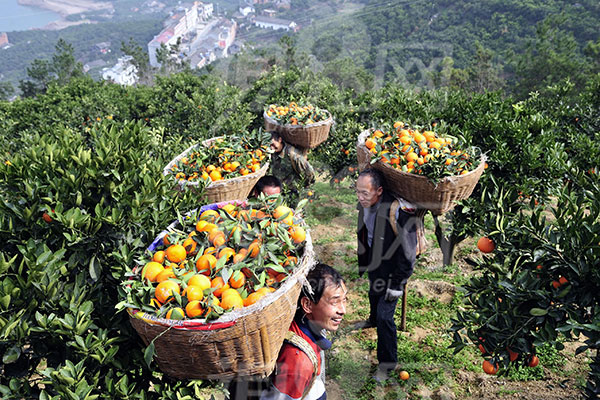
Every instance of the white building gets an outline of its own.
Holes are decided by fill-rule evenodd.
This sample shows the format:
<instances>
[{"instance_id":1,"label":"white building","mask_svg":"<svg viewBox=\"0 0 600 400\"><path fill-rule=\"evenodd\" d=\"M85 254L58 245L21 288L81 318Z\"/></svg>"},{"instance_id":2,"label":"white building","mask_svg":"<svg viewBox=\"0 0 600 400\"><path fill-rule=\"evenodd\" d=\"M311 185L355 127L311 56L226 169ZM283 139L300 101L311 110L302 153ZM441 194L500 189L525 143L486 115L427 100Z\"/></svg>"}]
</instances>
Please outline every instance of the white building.
<instances>
[{"instance_id":1,"label":"white building","mask_svg":"<svg viewBox=\"0 0 600 400\"><path fill-rule=\"evenodd\" d=\"M280 29L288 31L293 30L291 31L296 31L298 25L293 21L286 20L277 18L273 18L262 16L256 16L254 23L257 27L267 29L280 30Z\"/></svg>"},{"instance_id":2,"label":"white building","mask_svg":"<svg viewBox=\"0 0 600 400\"><path fill-rule=\"evenodd\" d=\"M102 75L103 79L122 85L132 85L136 83L138 79L137 73L137 69L131 62L134 58L130 56L125 56L118 59L118 63L111 68L104 68Z\"/></svg>"}]
</instances>

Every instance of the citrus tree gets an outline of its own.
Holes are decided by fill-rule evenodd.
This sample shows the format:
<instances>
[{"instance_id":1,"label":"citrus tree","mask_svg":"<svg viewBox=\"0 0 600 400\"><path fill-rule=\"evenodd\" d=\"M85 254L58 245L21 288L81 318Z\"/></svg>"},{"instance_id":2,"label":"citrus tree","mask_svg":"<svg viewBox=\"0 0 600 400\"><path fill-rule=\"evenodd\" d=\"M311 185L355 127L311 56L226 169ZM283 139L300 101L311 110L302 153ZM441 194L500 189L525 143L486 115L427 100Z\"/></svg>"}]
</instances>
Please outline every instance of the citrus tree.
<instances>
[{"instance_id":1,"label":"citrus tree","mask_svg":"<svg viewBox=\"0 0 600 400\"><path fill-rule=\"evenodd\" d=\"M465 310L458 313L452 329L455 333L454 345L458 351L468 344L478 345L485 360L483 367L487 374L512 368L516 362L531 366L537 365L536 348L547 343L562 351L564 341L576 339L581 333L586 339L585 344L578 349L577 353L590 349L594 351L588 383L585 390L588 398L596 398L600 390L598 349L600 342L598 282L600 282L598 259L600 253L599 194L600 187L597 176L578 173L571 177L583 190L575 190L573 185L566 187L557 194L556 203L547 210L531 201L527 207L515 189L507 189L496 192L496 211L487 216L486 236L494 242L494 250L470 262L478 273L465 287Z\"/></svg>"}]
</instances>

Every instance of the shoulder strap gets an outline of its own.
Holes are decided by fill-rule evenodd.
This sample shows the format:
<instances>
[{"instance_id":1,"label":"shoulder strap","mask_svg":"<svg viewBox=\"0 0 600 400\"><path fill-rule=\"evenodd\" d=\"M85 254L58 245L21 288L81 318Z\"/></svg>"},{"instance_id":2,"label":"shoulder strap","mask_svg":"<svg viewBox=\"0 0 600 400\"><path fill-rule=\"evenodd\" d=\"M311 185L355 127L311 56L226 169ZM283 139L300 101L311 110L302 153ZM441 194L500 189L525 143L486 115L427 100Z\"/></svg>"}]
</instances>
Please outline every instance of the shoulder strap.
<instances>
[{"instance_id":1,"label":"shoulder strap","mask_svg":"<svg viewBox=\"0 0 600 400\"><path fill-rule=\"evenodd\" d=\"M397 211L399 207L399 203L398 199L394 199L392 203L391 204L389 211L389 219L392 229L393 230L395 235L398 235L397 219L396 218Z\"/></svg>"},{"instance_id":2,"label":"shoulder strap","mask_svg":"<svg viewBox=\"0 0 600 400\"><path fill-rule=\"evenodd\" d=\"M302 397L303 398L307 395L315 380L318 374L318 359L316 354L312 346L303 338L295 333L291 331L287 331L285 338L285 341L295 346L301 350L307 355L313 366L313 373L312 378L304 393Z\"/></svg>"}]
</instances>

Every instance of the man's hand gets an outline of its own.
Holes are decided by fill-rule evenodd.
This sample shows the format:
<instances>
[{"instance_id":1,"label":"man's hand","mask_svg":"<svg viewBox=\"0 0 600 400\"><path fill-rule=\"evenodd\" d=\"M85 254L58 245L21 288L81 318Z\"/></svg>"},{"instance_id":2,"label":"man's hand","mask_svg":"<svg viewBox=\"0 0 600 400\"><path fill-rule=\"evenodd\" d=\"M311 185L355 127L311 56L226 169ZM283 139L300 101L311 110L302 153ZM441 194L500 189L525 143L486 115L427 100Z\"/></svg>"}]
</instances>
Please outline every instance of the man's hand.
<instances>
[{"instance_id":1,"label":"man's hand","mask_svg":"<svg viewBox=\"0 0 600 400\"><path fill-rule=\"evenodd\" d=\"M388 288L386 292L384 300L390 302L398 300L403 294L403 290L396 290L389 288Z\"/></svg>"}]
</instances>

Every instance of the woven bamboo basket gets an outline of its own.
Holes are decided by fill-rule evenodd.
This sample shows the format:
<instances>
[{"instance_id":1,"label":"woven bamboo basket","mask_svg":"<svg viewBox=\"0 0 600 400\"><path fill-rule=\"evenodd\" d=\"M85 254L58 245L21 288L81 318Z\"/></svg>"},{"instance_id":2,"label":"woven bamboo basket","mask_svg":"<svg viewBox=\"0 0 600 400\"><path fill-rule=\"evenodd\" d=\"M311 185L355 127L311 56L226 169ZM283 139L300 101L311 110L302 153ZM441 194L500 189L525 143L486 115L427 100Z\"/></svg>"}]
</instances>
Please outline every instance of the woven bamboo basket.
<instances>
[{"instance_id":1,"label":"woven bamboo basket","mask_svg":"<svg viewBox=\"0 0 600 400\"><path fill-rule=\"evenodd\" d=\"M331 126L333 123L333 119L331 115L327 110L329 117L325 120L311 124L303 125L299 125L281 124L276 121L267 115L266 111L263 113L266 131L277 131L285 141L302 148L313 149L325 141L328 137Z\"/></svg>"},{"instance_id":2,"label":"woven bamboo basket","mask_svg":"<svg viewBox=\"0 0 600 400\"><path fill-rule=\"evenodd\" d=\"M257 181L268 172L269 164L267 161L259 170L247 175L229 179L213 182L204 188L203 195L203 200L209 203L213 203L247 198ZM180 160L187 155L193 150L197 148L197 145L193 145L180 154L169 163L163 170L163 175L169 175L172 167ZM175 189L179 191L183 191L187 189L199 191L199 182L180 181L175 185ZM202 142L202 146L209 146L214 141L223 136L209 139Z\"/></svg>"},{"instance_id":3,"label":"woven bamboo basket","mask_svg":"<svg viewBox=\"0 0 600 400\"><path fill-rule=\"evenodd\" d=\"M371 130L366 130L360 134L357 143L357 154L359 170L363 170L370 165L382 172L391 191L421 208L430 210L435 215L440 215L450 210L455 206L455 202L469 197L483 172L486 158L483 154L478 168L463 175L444 177L436 186L427 178L423 176L404 172L380 161L371 164L371 153L365 145L366 138L371 134Z\"/></svg>"},{"instance_id":4,"label":"woven bamboo basket","mask_svg":"<svg viewBox=\"0 0 600 400\"><path fill-rule=\"evenodd\" d=\"M295 272L287 278L279 289L265 296L253 305L226 313L216 320L207 323L203 320L172 320L160 318L129 308L128 312L131 324L147 346L155 338L155 358L160 369L166 374L177 379L210 379L227 380L237 377L252 376L268 377L274 369L280 348L296 311L298 298L307 273L315 265L314 253L310 236L307 232L304 254Z\"/></svg>"}]
</instances>

